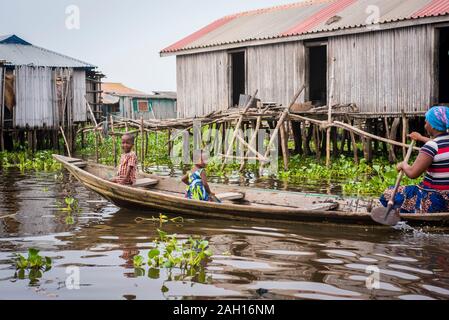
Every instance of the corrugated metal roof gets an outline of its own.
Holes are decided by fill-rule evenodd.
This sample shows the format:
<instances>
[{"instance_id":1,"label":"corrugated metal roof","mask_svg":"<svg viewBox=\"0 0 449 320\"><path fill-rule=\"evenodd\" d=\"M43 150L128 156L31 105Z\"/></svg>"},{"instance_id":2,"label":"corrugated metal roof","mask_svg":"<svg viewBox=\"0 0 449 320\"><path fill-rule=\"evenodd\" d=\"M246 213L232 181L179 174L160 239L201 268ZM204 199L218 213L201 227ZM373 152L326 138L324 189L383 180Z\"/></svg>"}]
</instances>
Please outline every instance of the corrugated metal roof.
<instances>
[{"instance_id":1,"label":"corrugated metal roof","mask_svg":"<svg viewBox=\"0 0 449 320\"><path fill-rule=\"evenodd\" d=\"M32 45L17 36L11 35L13 36L0 36L0 60L4 60L11 65L31 65L45 67L58 67L81 68L96 68L96 66L46 49Z\"/></svg>"},{"instance_id":2,"label":"corrugated metal roof","mask_svg":"<svg viewBox=\"0 0 449 320\"><path fill-rule=\"evenodd\" d=\"M392 22L438 16L449 15L449 0L318 0L314 0L241 13L224 17L216 21L185 38L162 50L161 53L174 53L194 49L204 48L256 40L266 40L285 37L368 26L374 23L382 24ZM378 19L375 18L378 12Z\"/></svg>"},{"instance_id":3,"label":"corrugated metal roof","mask_svg":"<svg viewBox=\"0 0 449 320\"><path fill-rule=\"evenodd\" d=\"M136 96L141 97L146 96L150 96L150 95L140 91L127 87L123 84L121 83L117 83L103 82L102 85L102 91L107 94L119 96Z\"/></svg>"},{"instance_id":4,"label":"corrugated metal roof","mask_svg":"<svg viewBox=\"0 0 449 320\"><path fill-rule=\"evenodd\" d=\"M16 44L31 45L30 43L20 38L15 35L3 35L5 36L0 36L0 44Z\"/></svg>"},{"instance_id":5,"label":"corrugated metal roof","mask_svg":"<svg viewBox=\"0 0 449 320\"><path fill-rule=\"evenodd\" d=\"M177 93L172 91L153 91L153 98L163 99L176 100L177 98Z\"/></svg>"},{"instance_id":6,"label":"corrugated metal roof","mask_svg":"<svg viewBox=\"0 0 449 320\"><path fill-rule=\"evenodd\" d=\"M141 91L134 89L128 87L121 83L104 82L102 84L103 98L109 98L110 96L127 97L146 98L161 99L165 99L176 100L177 97L176 92L168 91L153 91L152 94L145 93Z\"/></svg>"}]
</instances>

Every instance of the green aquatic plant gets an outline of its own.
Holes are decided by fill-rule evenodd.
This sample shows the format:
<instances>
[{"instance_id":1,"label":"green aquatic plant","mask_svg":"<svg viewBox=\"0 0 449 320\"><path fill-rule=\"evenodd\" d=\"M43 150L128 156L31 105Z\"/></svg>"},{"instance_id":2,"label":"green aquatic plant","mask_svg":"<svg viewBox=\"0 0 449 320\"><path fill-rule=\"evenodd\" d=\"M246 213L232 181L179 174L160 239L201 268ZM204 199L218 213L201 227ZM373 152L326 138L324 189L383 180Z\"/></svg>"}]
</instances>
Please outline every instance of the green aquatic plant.
<instances>
[{"instance_id":1,"label":"green aquatic plant","mask_svg":"<svg viewBox=\"0 0 449 320\"><path fill-rule=\"evenodd\" d=\"M28 256L26 259L23 255L19 254L16 255L16 268L19 269L40 269L45 268L43 269L48 270L51 268L52 262L51 258L47 257L42 257L39 253L40 251L36 249L30 248L28 251Z\"/></svg>"},{"instance_id":2,"label":"green aquatic plant","mask_svg":"<svg viewBox=\"0 0 449 320\"><path fill-rule=\"evenodd\" d=\"M56 206L59 208L60 212L64 214L64 221L66 225L73 225L75 222L74 214L78 213L82 210L81 209L79 205L79 201L75 198L71 196L66 196L63 203L57 200L56 201Z\"/></svg>"},{"instance_id":3,"label":"green aquatic plant","mask_svg":"<svg viewBox=\"0 0 449 320\"><path fill-rule=\"evenodd\" d=\"M144 259L145 258L139 255L136 256L134 256L133 260L133 264L135 268L140 268L145 265Z\"/></svg>"},{"instance_id":4,"label":"green aquatic plant","mask_svg":"<svg viewBox=\"0 0 449 320\"><path fill-rule=\"evenodd\" d=\"M180 224L184 223L184 218L182 217L169 218L169 217L165 215L160 213L158 218L154 217L150 218L147 218L137 217L135 220L136 223L142 223L146 221L152 222L155 223L159 223L159 228L161 228L163 224L170 222L178 224Z\"/></svg>"},{"instance_id":5,"label":"green aquatic plant","mask_svg":"<svg viewBox=\"0 0 449 320\"><path fill-rule=\"evenodd\" d=\"M67 207L63 209L64 211L73 212L75 211L79 211L79 205L78 200L73 197L69 196L70 197L65 197L64 201L67 206Z\"/></svg>"},{"instance_id":6,"label":"green aquatic plant","mask_svg":"<svg viewBox=\"0 0 449 320\"><path fill-rule=\"evenodd\" d=\"M28 251L28 256L26 257L20 254L16 254L15 260L15 264L16 270L15 277L22 280L27 278L30 279L31 283L32 284L42 277L43 273L44 273L50 270L52 266L52 259L49 257L44 257L39 254L39 250L31 248Z\"/></svg>"},{"instance_id":7,"label":"green aquatic plant","mask_svg":"<svg viewBox=\"0 0 449 320\"><path fill-rule=\"evenodd\" d=\"M54 172L62 170L62 165L53 159L52 155L54 152L49 150L45 151L40 151L33 153L25 150L13 151L15 152L8 151L0 152L0 166L4 168L18 168L22 172L28 171L45 172Z\"/></svg>"},{"instance_id":8,"label":"green aquatic plant","mask_svg":"<svg viewBox=\"0 0 449 320\"><path fill-rule=\"evenodd\" d=\"M136 270L136 274L140 274L143 266L148 265L148 266L153 277L156 269L163 268L170 269L177 268L181 270L183 274L194 276L203 269L205 262L214 254L209 247L209 243L207 240L190 237L189 239L183 241L178 239L176 235L170 235L158 228L158 237L154 240L155 247L148 252L148 258L146 263L143 256L138 255L133 258L133 263Z\"/></svg>"}]
</instances>

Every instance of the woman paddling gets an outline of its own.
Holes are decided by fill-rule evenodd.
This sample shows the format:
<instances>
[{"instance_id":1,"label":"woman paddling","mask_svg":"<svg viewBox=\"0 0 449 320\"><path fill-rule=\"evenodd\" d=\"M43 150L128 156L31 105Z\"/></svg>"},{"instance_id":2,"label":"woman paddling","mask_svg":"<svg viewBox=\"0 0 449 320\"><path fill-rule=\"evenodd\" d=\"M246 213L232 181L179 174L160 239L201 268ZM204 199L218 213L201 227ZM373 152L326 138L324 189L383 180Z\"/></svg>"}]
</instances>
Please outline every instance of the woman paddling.
<instances>
[{"instance_id":1,"label":"woman paddling","mask_svg":"<svg viewBox=\"0 0 449 320\"><path fill-rule=\"evenodd\" d=\"M410 179L415 179L426 173L423 182L416 186L409 186L401 187L396 195L394 200L395 206L402 213L428 213L449 212L449 136L448 132L449 126L449 107L439 106L431 108L426 114L426 119L425 128L427 132L432 138L427 138L416 132L409 135L411 139L425 143L413 165L409 165L403 162L397 165L398 172L402 170ZM393 188L389 188L382 196L380 200L383 206L387 206L393 192Z\"/></svg>"}]
</instances>

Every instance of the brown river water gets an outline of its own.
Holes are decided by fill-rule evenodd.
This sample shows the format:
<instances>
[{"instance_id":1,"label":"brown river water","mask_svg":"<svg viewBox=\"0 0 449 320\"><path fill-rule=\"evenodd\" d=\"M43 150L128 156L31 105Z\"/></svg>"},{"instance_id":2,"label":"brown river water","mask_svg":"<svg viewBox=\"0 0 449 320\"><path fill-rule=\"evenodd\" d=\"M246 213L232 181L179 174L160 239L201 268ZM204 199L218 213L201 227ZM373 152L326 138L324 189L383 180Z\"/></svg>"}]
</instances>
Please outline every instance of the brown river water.
<instances>
[{"instance_id":1,"label":"brown river water","mask_svg":"<svg viewBox=\"0 0 449 320\"><path fill-rule=\"evenodd\" d=\"M327 224L290 224L242 222L201 219L186 219L182 224L166 223L162 229L183 239L192 236L201 236L207 239L214 254L205 267L205 274L199 277L179 277L179 271L166 269L138 272L133 268L132 257L137 254L146 256L157 233L158 224L150 221L136 222L136 218L156 216L160 213L146 213L121 210L88 190L68 175L33 173L25 174L12 170L0 172L0 216L13 215L0 220L0 299L232 299L449 299L449 230L400 230ZM42 255L52 257L53 268L34 281L15 278L14 253L27 253L28 248L40 249ZM63 202L67 194L75 195L82 210L70 220L57 202ZM255 180L254 186L286 189L303 190L303 186L289 186L273 181L258 184ZM329 186L307 186L308 191L329 191ZM374 288L367 279L374 279Z\"/></svg>"}]
</instances>

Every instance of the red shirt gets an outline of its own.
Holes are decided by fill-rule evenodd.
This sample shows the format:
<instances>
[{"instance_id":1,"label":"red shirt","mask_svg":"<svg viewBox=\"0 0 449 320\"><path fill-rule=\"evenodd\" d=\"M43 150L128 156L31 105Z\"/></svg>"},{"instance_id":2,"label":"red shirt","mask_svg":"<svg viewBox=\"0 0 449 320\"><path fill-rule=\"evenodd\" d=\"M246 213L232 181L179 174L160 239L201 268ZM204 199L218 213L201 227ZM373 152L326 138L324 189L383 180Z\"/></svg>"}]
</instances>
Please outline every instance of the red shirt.
<instances>
[{"instance_id":1,"label":"red shirt","mask_svg":"<svg viewBox=\"0 0 449 320\"><path fill-rule=\"evenodd\" d=\"M117 175L120 177L125 178L128 168L130 168L130 174L128 179L124 181L122 181L122 184L127 185L131 185L135 183L137 179L137 157L135 153L133 152L128 152L130 153L125 153L121 156L119 169Z\"/></svg>"}]
</instances>

